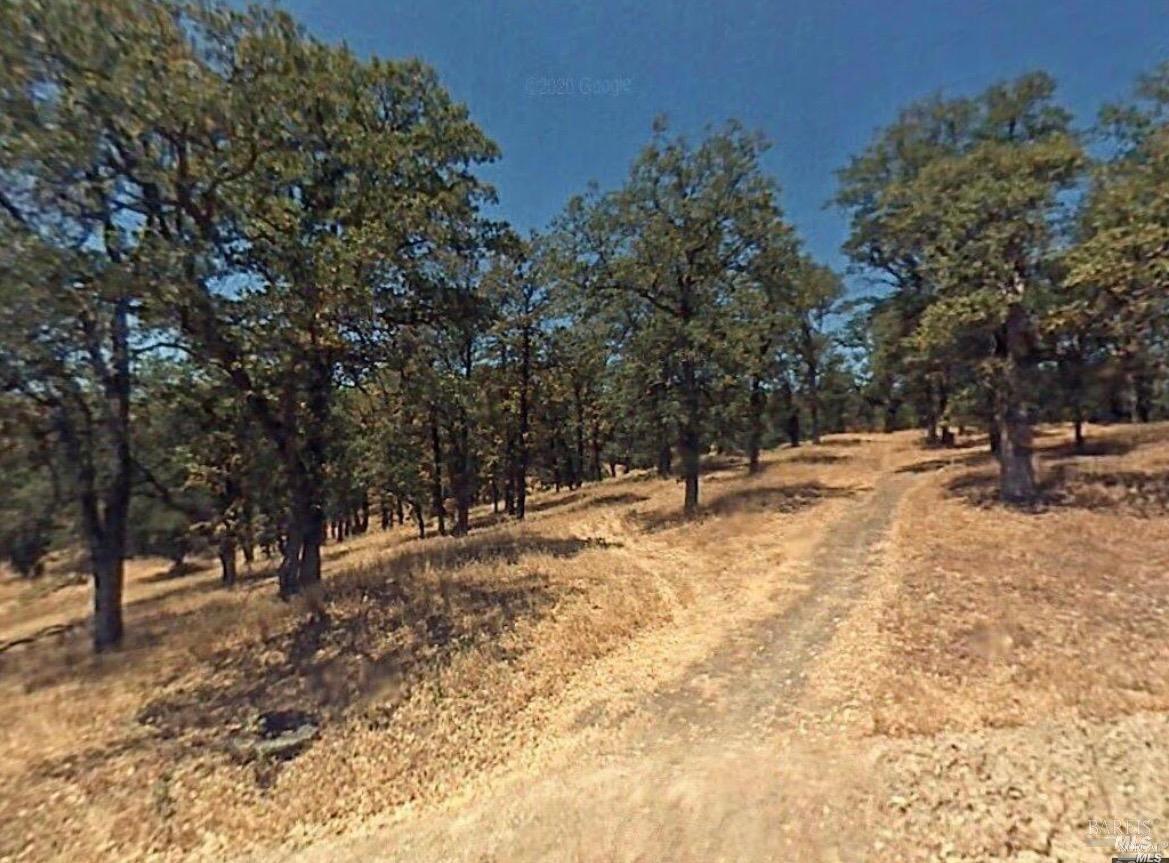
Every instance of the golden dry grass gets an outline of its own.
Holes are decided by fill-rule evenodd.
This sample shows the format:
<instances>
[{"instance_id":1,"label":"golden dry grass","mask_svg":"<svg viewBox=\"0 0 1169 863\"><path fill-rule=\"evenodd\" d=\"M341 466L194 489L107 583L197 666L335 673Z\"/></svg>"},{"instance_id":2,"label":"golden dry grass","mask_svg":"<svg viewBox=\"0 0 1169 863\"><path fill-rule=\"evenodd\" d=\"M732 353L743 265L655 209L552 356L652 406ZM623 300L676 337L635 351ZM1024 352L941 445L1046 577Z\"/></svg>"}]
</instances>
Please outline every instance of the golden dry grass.
<instances>
[{"instance_id":1,"label":"golden dry grass","mask_svg":"<svg viewBox=\"0 0 1169 863\"><path fill-rule=\"evenodd\" d=\"M735 615L710 606L707 628L676 620L670 628L705 642L695 650L655 655L668 668L685 664L680 701L666 701L697 723L679 739L669 711L655 710L624 730L576 747L556 764L514 771L492 788L398 822L311 845L293 859L306 863L368 860L461 861L825 860L969 861L1097 861L1105 852L1086 843L1089 819L1139 817L1166 824L1169 715L1158 700L1134 695L1124 679L1092 683L1126 637L1142 640L1133 661L1143 674L1160 674L1164 663L1147 628L1133 629L1124 603L1106 605L1087 615L1075 610L1083 581L1044 585L1044 554L1088 565L1110 560L1096 545L1106 535L1119 542L1136 527L1164 529L1147 491L1165 465L1167 428L1093 430L1095 454L1070 462L1062 430L1048 429L1043 439L1044 504L1029 513L1000 508L981 492L994 471L976 443L953 450L926 450L912 433L865 442L862 462L881 467L876 493L823 503L786 521L772 516L753 525L761 533L785 523L782 563L760 574L779 594L768 598L751 578L736 587L738 598L759 608L759 615ZM1005 619L1018 591L1042 635L1021 655L986 650L996 643L980 635L972 668L951 637ZM1033 526L1062 513L1058 534L1036 548L1034 569L1021 568L1015 542L1047 535ZM1051 636L1060 629L1054 620L1082 617L1112 648ZM822 607L838 624L826 644L798 615ZM887 539L856 526L900 499ZM1116 486L1118 473L1131 493L1100 500L1091 489ZM1101 518L1097 533L1083 532L1075 513ZM805 686L785 687L783 675L807 670ZM1118 561L1137 562L1156 550L1144 545ZM860 577L861 590L855 603L840 586ZM663 638L632 640L651 655ZM743 690L754 690L746 713L737 710ZM802 567L821 572L807 581L792 575ZM664 672L655 683L668 693L676 688ZM920 538L923 525L935 530L930 544ZM285 847L262 860L284 860ZM856 548L874 551L862 562ZM723 638L703 639L715 627Z\"/></svg>"},{"instance_id":2,"label":"golden dry grass","mask_svg":"<svg viewBox=\"0 0 1169 863\"><path fill-rule=\"evenodd\" d=\"M877 730L887 733L921 733L950 729L1027 724L1063 713L1097 720L1135 711L1169 709L1169 653L1164 644L1169 585L1169 426L1090 428L1087 455L1076 454L1067 428L1049 428L1038 438L1042 503L1026 512L993 503L996 465L979 451L955 457L955 465L937 471L908 499L892 539L899 586L881 624L890 662L879 686Z\"/></svg>"},{"instance_id":3,"label":"golden dry grass","mask_svg":"<svg viewBox=\"0 0 1169 863\"><path fill-rule=\"evenodd\" d=\"M118 859L201 852L212 859L253 845L317 834L405 804L446 798L478 777L589 727L598 718L635 714L644 696L719 642L728 624L762 614L773 587L759 577L878 474L880 460L873 450L841 443L818 452L787 451L768 457L762 476L747 478L741 464L714 465L704 481L704 513L697 523L677 519L680 485L636 474L576 491L534 497L529 522L482 527L465 539L413 540L405 529L368 535L328 550L329 622L320 625L301 607L277 602L270 581L253 581L230 593L218 588L210 568L172 581L158 562L134 562L129 572L127 647L112 656L90 657L83 627L0 655L0 694L7 711L0 733L0 859ZM224 750L224 742L266 709L310 710L322 721L322 736L307 752L283 766L238 764ZM84 618L89 598L83 585L47 592L8 583L0 596L0 639Z\"/></svg>"},{"instance_id":4,"label":"golden dry grass","mask_svg":"<svg viewBox=\"0 0 1169 863\"><path fill-rule=\"evenodd\" d=\"M501 523L483 511L470 538L417 541L404 529L360 537L327 549L328 622L275 600L268 579L223 592L210 569L167 580L162 562L134 561L128 591L129 642L118 655L91 658L83 627L0 655L0 697L8 710L0 730L0 860L232 857L252 851L269 860L308 845L305 860L358 860L384 851L386 823L407 859L762 859L843 859L851 853L898 860L1093 859L1080 837L1087 817L1167 814L1163 768L1169 653L1164 648L1169 528L1164 489L1169 466L1169 426L1091 428L1089 455L1072 453L1067 429L1048 428L1040 438L1043 502L1028 512L993 503L994 466L977 439L953 450L925 450L917 434L836 436L823 447L769 453L762 475L748 478L739 462L712 459L697 521L678 519L680 485L639 474L560 494L537 495L526 524ZM806 678L779 722L734 729L731 738L678 738L662 704L726 713L745 687L759 707L769 700L749 659L759 639L809 653ZM259 711L305 709L322 721L322 735L306 752L284 765L239 764L223 748ZM85 620L88 591L0 584L0 640L54 623ZM808 599L818 560L838 578L864 567L856 601L834 598L825 644L799 644L784 615ZM904 494L875 560L829 565L856 518L882 496L873 487ZM321 843L327 835L369 831L369 844ZM481 856L487 830L501 856Z\"/></svg>"}]
</instances>

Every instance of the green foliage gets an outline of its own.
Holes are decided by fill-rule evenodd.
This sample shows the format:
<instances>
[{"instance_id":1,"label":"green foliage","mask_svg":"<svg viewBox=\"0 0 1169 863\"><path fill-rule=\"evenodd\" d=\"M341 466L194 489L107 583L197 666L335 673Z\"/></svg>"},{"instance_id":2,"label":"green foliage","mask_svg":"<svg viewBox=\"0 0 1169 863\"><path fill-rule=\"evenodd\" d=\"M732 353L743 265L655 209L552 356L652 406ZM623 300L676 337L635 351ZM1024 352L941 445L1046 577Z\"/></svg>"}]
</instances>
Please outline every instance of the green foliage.
<instances>
[{"instance_id":1,"label":"green foliage","mask_svg":"<svg viewBox=\"0 0 1169 863\"><path fill-rule=\"evenodd\" d=\"M27 577L39 574L43 568L44 559L57 538L65 514L59 511L63 503L58 465L48 441L38 435L34 418L27 415L18 401L0 396L0 497L0 559L8 563L20 574Z\"/></svg>"},{"instance_id":2,"label":"green foliage","mask_svg":"<svg viewBox=\"0 0 1169 863\"><path fill-rule=\"evenodd\" d=\"M21 0L0 7L0 396L4 412L0 554L30 573L65 525L88 547L98 590L100 647L120 637L121 558L137 552L181 557L215 548L230 583L237 549L280 546L282 594L316 582L326 531L365 530L372 505L411 510L420 525L468 530L470 506L485 499L522 518L530 485L577 486L620 464L682 471L687 512L698 507L699 458L712 447L747 451L753 468L763 445L860 425L894 428L907 415L931 429L975 420L1007 427L1006 442L1029 458L1028 424L1040 414L1084 419L1126 387L1134 417L1156 406L1169 320L1169 65L1142 79L1133 104L1106 107L1098 125L1110 148L1077 199L1088 161L1046 74L1033 73L962 99L930 98L910 106L841 172L837 203L850 213L846 255L882 286L878 297L847 301L840 275L810 259L778 205L779 190L760 165L767 143L732 121L694 141L670 134L661 120L618 188L573 197L547 233L522 240L481 213L495 194L475 173L499 151L422 62L366 59L315 38L279 9L159 0Z\"/></svg>"},{"instance_id":3,"label":"green foliage","mask_svg":"<svg viewBox=\"0 0 1169 863\"><path fill-rule=\"evenodd\" d=\"M1138 341L1156 336L1163 329L1169 292L1169 67L1168 63L1140 81L1137 104L1104 108L1099 122L1114 144L1114 157L1098 166L1080 221L1081 240L1068 256L1068 283L1079 292L1080 304L1072 310L1077 316L1071 323L1080 323L1087 318L1108 320L1117 336L1127 335Z\"/></svg>"}]
</instances>

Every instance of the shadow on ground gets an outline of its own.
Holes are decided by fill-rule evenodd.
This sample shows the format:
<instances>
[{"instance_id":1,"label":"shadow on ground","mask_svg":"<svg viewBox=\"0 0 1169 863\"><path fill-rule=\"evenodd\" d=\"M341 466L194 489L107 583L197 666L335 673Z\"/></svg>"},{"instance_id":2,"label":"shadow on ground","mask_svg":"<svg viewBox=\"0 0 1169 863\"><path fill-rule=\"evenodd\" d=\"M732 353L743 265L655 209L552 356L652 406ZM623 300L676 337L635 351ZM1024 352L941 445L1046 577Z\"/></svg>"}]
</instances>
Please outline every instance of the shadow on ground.
<instances>
[{"instance_id":1,"label":"shadow on ground","mask_svg":"<svg viewBox=\"0 0 1169 863\"><path fill-rule=\"evenodd\" d=\"M525 503L525 509L527 513L537 513L575 503L584 499L585 495L579 491L575 491L560 496L548 498L546 492L534 500L529 499Z\"/></svg>"},{"instance_id":2,"label":"shadow on ground","mask_svg":"<svg viewBox=\"0 0 1169 863\"><path fill-rule=\"evenodd\" d=\"M843 455L836 454L829 452L810 450L803 450L778 464L786 464L794 463L803 464L823 464L836 463L847 461L850 457Z\"/></svg>"},{"instance_id":3,"label":"shadow on ground","mask_svg":"<svg viewBox=\"0 0 1169 863\"><path fill-rule=\"evenodd\" d=\"M1134 443L1128 440L1113 438L1086 440L1083 447L1077 448L1073 442L1046 449L1040 452L1041 458L1053 460L1087 457L1118 456L1124 455L1134 450Z\"/></svg>"},{"instance_id":4,"label":"shadow on ground","mask_svg":"<svg viewBox=\"0 0 1169 863\"><path fill-rule=\"evenodd\" d=\"M649 499L647 496L630 492L623 492L621 493L613 493L598 495L590 499L582 508L597 508L611 506L626 505L630 505L643 502Z\"/></svg>"},{"instance_id":5,"label":"shadow on ground","mask_svg":"<svg viewBox=\"0 0 1169 863\"><path fill-rule=\"evenodd\" d=\"M203 571L211 565L210 558L206 560L185 560L151 575L141 579L141 583L163 583L181 580L185 577Z\"/></svg>"},{"instance_id":6,"label":"shadow on ground","mask_svg":"<svg viewBox=\"0 0 1169 863\"><path fill-rule=\"evenodd\" d=\"M517 563L525 554L570 557L607 543L594 539L483 536L400 552L388 560L343 572L325 581L325 614L302 613L275 617L270 629L258 618L259 637L225 638L210 644L200 658L203 669L193 686L162 678L158 694L137 713L138 729L98 747L35 765L33 771L47 777L90 769L136 748L165 747L178 760L218 749L230 735L250 726L260 714L290 710L308 712L327 723L357 711L372 723L386 723L417 682L464 650L477 649L503 661L511 659L500 637L522 619L539 619L569 588L553 591L549 578L532 567L517 568L511 577L501 577L498 570L481 577L452 572L470 561ZM7 665L5 671L27 669L26 686L31 689L71 682L92 682L133 670L141 658L124 655L148 650L194 625L195 616L238 621L239 603L226 597L185 612L154 615L133 621L126 647L117 656L70 661L63 655L46 668L46 651L62 652L60 645L38 645L26 666ZM72 654L80 658L89 645L73 638Z\"/></svg>"},{"instance_id":7,"label":"shadow on ground","mask_svg":"<svg viewBox=\"0 0 1169 863\"><path fill-rule=\"evenodd\" d=\"M848 447L861 446L871 442L865 439L856 437L843 437L839 438L824 438L818 446L822 446L831 447L835 446Z\"/></svg>"},{"instance_id":8,"label":"shadow on ground","mask_svg":"<svg viewBox=\"0 0 1169 863\"><path fill-rule=\"evenodd\" d=\"M1107 471L1094 469L1082 470L1076 464L1056 463L1041 472L1038 498L1033 504L1023 507L1011 507L1019 511L1039 513L1057 509L1076 509L1090 511L1108 511L1145 518L1169 516L1169 476L1126 470ZM999 498L999 478L997 473L978 472L958 477L947 484L948 492L968 504L982 508L1006 506Z\"/></svg>"},{"instance_id":9,"label":"shadow on ground","mask_svg":"<svg viewBox=\"0 0 1169 863\"><path fill-rule=\"evenodd\" d=\"M966 467L977 466L991 463L994 459L993 455L985 450L975 452L956 450L946 450L954 454L912 463L899 468L895 471L900 474L916 474L927 473L951 467Z\"/></svg>"},{"instance_id":10,"label":"shadow on ground","mask_svg":"<svg viewBox=\"0 0 1169 863\"><path fill-rule=\"evenodd\" d=\"M614 544L600 538L548 537L535 534L510 534L473 535L441 543L431 544L425 541L414 541L385 561L376 565L377 570L387 569L394 573L414 573L427 569L451 570L468 564L501 560L510 565L518 563L521 556L528 554L543 554L558 558L572 557L587 549L608 547ZM336 589L330 585L330 595ZM343 581L344 575L336 580Z\"/></svg>"},{"instance_id":11,"label":"shadow on ground","mask_svg":"<svg viewBox=\"0 0 1169 863\"><path fill-rule=\"evenodd\" d=\"M227 732L247 725L260 713L283 710L308 711L328 721L338 719L371 692L393 688L397 697L379 701L378 721L386 721L426 669L449 662L454 654L475 646L501 651L496 639L520 619L544 614L555 599L545 575L525 572L503 583L444 579L440 587L416 574L374 578L358 573L351 583L331 592L327 615L302 617L295 625L244 649L215 650L207 659L212 673L198 686L170 691L145 704L136 718L164 739L184 737L190 742L213 742Z\"/></svg>"},{"instance_id":12,"label":"shadow on ground","mask_svg":"<svg viewBox=\"0 0 1169 863\"><path fill-rule=\"evenodd\" d=\"M857 489L827 486L816 482L780 486L750 487L725 493L700 506L698 513L689 517L677 510L665 512L631 513L629 517L637 527L646 532L655 532L706 519L740 513L755 513L766 512L786 514L795 512L814 505L824 499L855 496Z\"/></svg>"},{"instance_id":13,"label":"shadow on ground","mask_svg":"<svg viewBox=\"0 0 1169 863\"><path fill-rule=\"evenodd\" d=\"M472 562L500 561L515 566L527 553L566 558L609 543L599 539L482 536L404 548L386 560L339 573L323 582L325 617L293 622L285 615L277 626L294 627L227 650L208 643L204 662L208 683L200 688L160 696L144 710L144 717L159 716L158 730L174 736L184 727L210 727L245 719L254 711L288 709L287 699L303 698L325 713L343 710L355 694L345 689L382 675L385 667L409 667L381 641L407 626L421 641L409 643L435 660L447 650L487 640L519 616L541 612L552 600L542 578L518 567L513 577L500 579L497 571L489 586L449 574ZM242 613L240 598L223 592L222 597L179 612L156 610L141 615L143 607L158 601L136 603L127 619L126 642L115 655L91 657L87 626L52 633L0 659L0 668L7 675L18 675L28 691L68 683L97 683L135 669L154 649L194 627L197 619L222 621L230 631ZM213 580L192 587L221 589Z\"/></svg>"}]
</instances>

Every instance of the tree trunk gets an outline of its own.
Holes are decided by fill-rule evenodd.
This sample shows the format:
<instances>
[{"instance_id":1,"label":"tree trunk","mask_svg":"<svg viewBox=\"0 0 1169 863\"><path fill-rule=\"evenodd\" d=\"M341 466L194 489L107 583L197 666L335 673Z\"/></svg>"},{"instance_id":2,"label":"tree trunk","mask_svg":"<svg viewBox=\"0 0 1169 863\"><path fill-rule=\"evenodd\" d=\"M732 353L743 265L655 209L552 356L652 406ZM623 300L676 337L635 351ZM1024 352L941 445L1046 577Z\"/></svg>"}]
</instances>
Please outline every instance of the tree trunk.
<instances>
[{"instance_id":1,"label":"tree trunk","mask_svg":"<svg viewBox=\"0 0 1169 863\"><path fill-rule=\"evenodd\" d=\"M1149 375L1143 371L1138 371L1134 376L1133 385L1134 421L1140 423L1150 423L1152 414L1152 389Z\"/></svg>"},{"instance_id":2,"label":"tree trunk","mask_svg":"<svg viewBox=\"0 0 1169 863\"><path fill-rule=\"evenodd\" d=\"M899 403L892 400L886 401L883 417L883 433L891 433L897 430L898 425L897 418L899 410Z\"/></svg>"},{"instance_id":3,"label":"tree trunk","mask_svg":"<svg viewBox=\"0 0 1169 863\"><path fill-rule=\"evenodd\" d=\"M412 511L415 518L420 539L425 539L426 535L426 523L421 504L416 500L411 501Z\"/></svg>"},{"instance_id":4,"label":"tree trunk","mask_svg":"<svg viewBox=\"0 0 1169 863\"><path fill-rule=\"evenodd\" d=\"M894 395L895 387L895 378L891 375L885 374L880 377L879 391L884 393L886 400L884 404L882 429L884 433L890 433L898 429L898 417L902 400Z\"/></svg>"},{"instance_id":5,"label":"tree trunk","mask_svg":"<svg viewBox=\"0 0 1169 863\"><path fill-rule=\"evenodd\" d=\"M928 445L937 445L939 441L937 422L936 418L933 414L931 408L931 412L927 418L926 431L926 441Z\"/></svg>"},{"instance_id":6,"label":"tree trunk","mask_svg":"<svg viewBox=\"0 0 1169 863\"><path fill-rule=\"evenodd\" d=\"M579 487L583 482L585 466L586 435L585 431L586 425L584 414L583 393L579 383L574 383L573 389L574 393L575 425L575 451L572 463L572 478L574 482L574 487Z\"/></svg>"},{"instance_id":7,"label":"tree trunk","mask_svg":"<svg viewBox=\"0 0 1169 863\"><path fill-rule=\"evenodd\" d=\"M462 498L456 500L456 514L453 535L458 536L465 536L469 531L469 504Z\"/></svg>"},{"instance_id":8,"label":"tree trunk","mask_svg":"<svg viewBox=\"0 0 1169 863\"><path fill-rule=\"evenodd\" d=\"M664 478L672 475L672 452L670 444L667 442L660 445L658 452L657 469L658 476Z\"/></svg>"},{"instance_id":9,"label":"tree trunk","mask_svg":"<svg viewBox=\"0 0 1169 863\"><path fill-rule=\"evenodd\" d=\"M758 474L760 467L760 455L763 431L763 417L766 400L761 378L752 378L749 403L750 407L748 444L749 474Z\"/></svg>"},{"instance_id":10,"label":"tree trunk","mask_svg":"<svg viewBox=\"0 0 1169 863\"><path fill-rule=\"evenodd\" d=\"M312 491L305 484L294 493L292 510L289 515L287 540L285 544L283 558L278 571L279 595L286 599L301 592L303 588L318 584L321 577L321 565L320 548L324 540L327 526L323 509L315 500Z\"/></svg>"},{"instance_id":11,"label":"tree trunk","mask_svg":"<svg viewBox=\"0 0 1169 863\"><path fill-rule=\"evenodd\" d=\"M1037 491L1032 456L1032 421L1028 400L1031 385L1028 376L1031 359L1029 344L1030 322L1027 312L1020 303L1013 303L1009 309L1000 344L1006 371L1000 384L997 417L1001 430L999 458L1000 464L1000 490L1002 499L1011 503L1026 503L1034 499Z\"/></svg>"},{"instance_id":12,"label":"tree trunk","mask_svg":"<svg viewBox=\"0 0 1169 863\"><path fill-rule=\"evenodd\" d=\"M519 520L523 520L526 513L527 486L526 463L526 456L521 450L521 463L519 471L516 477L514 508L514 516Z\"/></svg>"},{"instance_id":13,"label":"tree trunk","mask_svg":"<svg viewBox=\"0 0 1169 863\"><path fill-rule=\"evenodd\" d=\"M442 463L442 453L440 433L435 409L432 405L430 413L430 427L432 451L431 503L436 520L439 534L446 535L445 506L442 483L441 467Z\"/></svg>"},{"instance_id":14,"label":"tree trunk","mask_svg":"<svg viewBox=\"0 0 1169 863\"><path fill-rule=\"evenodd\" d=\"M809 403L811 443L819 445L821 432L820 423L820 411L818 385L818 378L814 369L810 376Z\"/></svg>"},{"instance_id":15,"label":"tree trunk","mask_svg":"<svg viewBox=\"0 0 1169 863\"><path fill-rule=\"evenodd\" d=\"M98 491L97 476L92 449L97 442L92 436L82 439L70 415L62 409L56 418L66 457L74 471L82 526L90 553L94 585L93 643L95 652L102 652L120 645L124 632L122 603L127 526L131 492L133 463L131 445L131 377L129 335L129 301L122 298L114 304L111 323L111 372L100 370L104 380L105 409L102 418L111 438L113 457L110 467L111 480L104 494ZM90 346L93 355L99 355L101 348L97 344Z\"/></svg>"},{"instance_id":16,"label":"tree trunk","mask_svg":"<svg viewBox=\"0 0 1169 863\"><path fill-rule=\"evenodd\" d=\"M685 411L680 437L685 488L684 511L687 515L696 513L699 501L700 441L700 395L698 389L696 370L692 360L687 359L682 361L683 395Z\"/></svg>"},{"instance_id":17,"label":"tree trunk","mask_svg":"<svg viewBox=\"0 0 1169 863\"><path fill-rule=\"evenodd\" d=\"M699 501L699 475L700 463L699 440L696 430L688 424L682 435L682 457L685 488L684 505L684 513L693 514L697 509Z\"/></svg>"},{"instance_id":18,"label":"tree trunk","mask_svg":"<svg viewBox=\"0 0 1169 863\"><path fill-rule=\"evenodd\" d=\"M320 549L324 536L325 520L323 511L319 505L311 504L308 510L304 532L302 539L302 553L299 574L299 585L301 589L319 584L321 577L321 560Z\"/></svg>"},{"instance_id":19,"label":"tree trunk","mask_svg":"<svg viewBox=\"0 0 1169 863\"><path fill-rule=\"evenodd\" d=\"M251 567L254 563L255 555L256 536L253 507L250 498L245 498L245 503L243 509L242 532L242 549L244 561L247 567Z\"/></svg>"},{"instance_id":20,"label":"tree trunk","mask_svg":"<svg viewBox=\"0 0 1169 863\"><path fill-rule=\"evenodd\" d=\"M226 587L233 587L237 581L236 554L236 544L234 538L226 531L220 539L218 550L218 556L221 566L221 582Z\"/></svg>"},{"instance_id":21,"label":"tree trunk","mask_svg":"<svg viewBox=\"0 0 1169 863\"><path fill-rule=\"evenodd\" d=\"M452 463L454 468L452 472L453 492L455 500L455 523L453 527L453 535L464 536L469 532L469 511L474 494L473 483L473 470L470 451L469 420L461 411L458 427L452 437L453 442Z\"/></svg>"},{"instance_id":22,"label":"tree trunk","mask_svg":"<svg viewBox=\"0 0 1169 863\"><path fill-rule=\"evenodd\" d=\"M518 437L518 456L514 480L515 486L514 514L517 519L523 520L526 513L527 479L530 457L529 427L530 391L532 372L532 335L530 326L524 325L521 344L521 376L519 398Z\"/></svg>"},{"instance_id":23,"label":"tree trunk","mask_svg":"<svg viewBox=\"0 0 1169 863\"><path fill-rule=\"evenodd\" d=\"M1032 437L1031 424L1023 407L1013 398L1004 399L1000 422L1001 432L999 455L1001 468L1000 487L1003 500L1013 503L1025 503L1035 499L1036 487L1032 457Z\"/></svg>"},{"instance_id":24,"label":"tree trunk","mask_svg":"<svg viewBox=\"0 0 1169 863\"><path fill-rule=\"evenodd\" d=\"M303 536L303 523L295 512L289 516L286 535L282 551L282 560L278 569L278 591L280 596L285 599L295 595L299 590L299 575Z\"/></svg>"},{"instance_id":25,"label":"tree trunk","mask_svg":"<svg viewBox=\"0 0 1169 863\"><path fill-rule=\"evenodd\" d=\"M103 548L94 556L93 569L95 589L94 602L93 644L96 652L103 652L119 645L124 634L122 602L124 575L123 553L114 548Z\"/></svg>"},{"instance_id":26,"label":"tree trunk","mask_svg":"<svg viewBox=\"0 0 1169 863\"><path fill-rule=\"evenodd\" d=\"M943 447L952 446L954 442L953 435L949 427L949 415L948 406L949 402L948 387L944 374L938 385L938 397L936 415L940 424L940 431L939 442Z\"/></svg>"}]
</instances>

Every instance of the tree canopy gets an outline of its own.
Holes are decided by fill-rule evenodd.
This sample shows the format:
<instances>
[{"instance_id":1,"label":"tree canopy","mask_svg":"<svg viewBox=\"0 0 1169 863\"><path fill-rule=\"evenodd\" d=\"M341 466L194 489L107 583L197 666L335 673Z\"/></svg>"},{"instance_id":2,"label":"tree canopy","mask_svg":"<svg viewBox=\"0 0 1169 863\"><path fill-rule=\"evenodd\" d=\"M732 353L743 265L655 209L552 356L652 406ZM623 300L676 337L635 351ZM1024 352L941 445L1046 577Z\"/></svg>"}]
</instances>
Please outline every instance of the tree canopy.
<instances>
[{"instance_id":1,"label":"tree canopy","mask_svg":"<svg viewBox=\"0 0 1169 863\"><path fill-rule=\"evenodd\" d=\"M168 0L24 0L0 5L0 401L0 555L31 578L52 548L83 548L95 585L94 647L104 651L121 641L123 561L133 554L216 555L229 588L239 567L269 559L281 597L304 593L321 616L321 544L410 521L417 533L468 533L475 505L523 520L531 489L574 487L638 468L681 477L683 514L699 513L703 460L712 450L741 453L753 472L764 448L847 429L922 428L927 446L952 443L954 426L983 428L1000 461L1002 499L1026 504L1039 493L1031 455L1031 426L1042 419L1146 419L1165 410L1166 302L1169 282L1169 66L1141 78L1132 102L1105 107L1094 130L1076 130L1050 76L1035 72L961 98L934 96L908 106L840 171L835 203L849 216L850 281L807 252L765 165L769 141L732 120L688 137L659 119L619 185L581 190L543 230L526 235L486 214L496 195L480 172L500 151L422 61L367 58L315 38L281 10Z\"/></svg>"}]
</instances>

